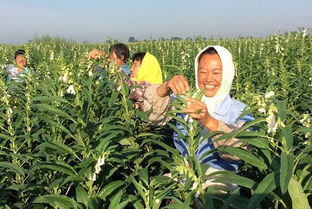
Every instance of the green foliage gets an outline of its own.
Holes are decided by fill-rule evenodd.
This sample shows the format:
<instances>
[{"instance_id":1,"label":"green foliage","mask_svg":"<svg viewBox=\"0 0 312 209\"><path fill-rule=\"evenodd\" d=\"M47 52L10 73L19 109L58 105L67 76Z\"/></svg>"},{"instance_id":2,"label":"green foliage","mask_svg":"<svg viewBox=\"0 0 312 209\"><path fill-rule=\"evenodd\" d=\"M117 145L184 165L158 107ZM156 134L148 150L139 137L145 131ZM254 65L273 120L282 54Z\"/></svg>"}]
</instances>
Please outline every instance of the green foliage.
<instances>
[{"instance_id":1,"label":"green foliage","mask_svg":"<svg viewBox=\"0 0 312 209\"><path fill-rule=\"evenodd\" d=\"M236 70L236 75L231 93L233 97L248 104L252 108L245 111L251 113L257 118L235 132L223 134L215 140L238 138L247 145L250 149L228 147L216 149L211 152L226 152L242 159L239 173L224 171L207 174L208 165L201 165L194 155L200 141L197 121L190 120L184 121L173 115L180 112L185 102L184 97L179 97L174 104L177 109L169 113L189 129L190 156L184 159L172 145L172 129L182 136L172 123L162 127L150 127L146 125L146 113L134 109L129 96L130 89L122 80L122 75L114 73L116 69L108 64L87 60L86 53L95 47L107 50L110 44L79 44L60 39L54 40L47 36L22 46L0 45L0 208L151 208L192 208L196 207L209 208L310 208L312 197L312 146L311 142L312 72L312 37L302 32L280 35L273 35L265 39L245 38L222 40L192 40L152 41L129 43L130 51L149 51L159 59L166 80L177 73L185 75L194 84L193 61L198 51L207 45L221 45L229 49L233 54ZM27 75L22 83L7 81L3 69L12 59L12 55L17 48L24 48L27 52L31 66L35 72ZM208 177L215 183L239 185L241 189L229 189L215 185L204 187ZM107 67L107 73L94 72L95 67L100 64ZM121 85L121 91L116 91L116 84ZM207 135L211 137L221 133L214 132ZM195 96L195 92L191 92L189 96Z\"/></svg>"}]
</instances>

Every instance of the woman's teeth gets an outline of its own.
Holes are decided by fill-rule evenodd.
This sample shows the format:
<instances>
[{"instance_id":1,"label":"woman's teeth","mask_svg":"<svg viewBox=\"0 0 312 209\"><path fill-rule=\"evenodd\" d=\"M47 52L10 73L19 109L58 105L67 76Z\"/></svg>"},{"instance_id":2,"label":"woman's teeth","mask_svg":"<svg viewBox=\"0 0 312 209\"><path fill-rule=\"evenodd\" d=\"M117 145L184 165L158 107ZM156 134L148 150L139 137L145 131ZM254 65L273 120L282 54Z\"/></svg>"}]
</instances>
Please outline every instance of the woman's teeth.
<instances>
[{"instance_id":1,"label":"woman's teeth","mask_svg":"<svg viewBox=\"0 0 312 209\"><path fill-rule=\"evenodd\" d=\"M215 85L205 85L206 90L207 89L211 89L215 88Z\"/></svg>"}]
</instances>

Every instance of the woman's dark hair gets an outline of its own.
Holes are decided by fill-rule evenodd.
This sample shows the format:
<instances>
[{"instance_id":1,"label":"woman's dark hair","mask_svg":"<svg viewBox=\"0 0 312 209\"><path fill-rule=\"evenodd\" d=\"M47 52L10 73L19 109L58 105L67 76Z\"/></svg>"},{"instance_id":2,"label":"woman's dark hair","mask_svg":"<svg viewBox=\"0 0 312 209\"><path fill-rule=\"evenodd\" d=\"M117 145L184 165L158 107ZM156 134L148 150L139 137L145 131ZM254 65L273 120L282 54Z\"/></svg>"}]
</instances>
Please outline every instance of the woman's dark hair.
<instances>
[{"instance_id":1,"label":"woman's dark hair","mask_svg":"<svg viewBox=\"0 0 312 209\"><path fill-rule=\"evenodd\" d=\"M146 53L147 52L139 52L135 53L132 57L132 62L136 61L134 60L140 61L141 64L142 62L142 61Z\"/></svg>"},{"instance_id":2,"label":"woman's dark hair","mask_svg":"<svg viewBox=\"0 0 312 209\"><path fill-rule=\"evenodd\" d=\"M204 55L212 55L217 54L218 56L218 53L215 48L211 47L210 47L203 52L201 54L198 59L198 63Z\"/></svg>"},{"instance_id":3,"label":"woman's dark hair","mask_svg":"<svg viewBox=\"0 0 312 209\"><path fill-rule=\"evenodd\" d=\"M122 61L126 63L129 58L129 50L126 44L121 43L117 43L117 44L112 45L109 50L110 53L114 52L116 54L117 58L122 59Z\"/></svg>"},{"instance_id":4,"label":"woman's dark hair","mask_svg":"<svg viewBox=\"0 0 312 209\"><path fill-rule=\"evenodd\" d=\"M20 55L24 55L25 57L26 52L22 49L17 49L19 50L15 51L15 54L14 59L16 59L16 57Z\"/></svg>"}]
</instances>

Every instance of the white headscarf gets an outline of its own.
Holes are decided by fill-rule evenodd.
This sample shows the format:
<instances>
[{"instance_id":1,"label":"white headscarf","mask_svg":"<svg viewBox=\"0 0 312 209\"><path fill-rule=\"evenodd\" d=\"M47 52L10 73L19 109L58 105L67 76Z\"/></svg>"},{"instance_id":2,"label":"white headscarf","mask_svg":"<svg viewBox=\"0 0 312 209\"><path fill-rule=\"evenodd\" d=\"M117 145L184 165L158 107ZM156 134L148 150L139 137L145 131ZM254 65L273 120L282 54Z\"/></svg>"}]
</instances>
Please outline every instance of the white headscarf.
<instances>
[{"instance_id":1,"label":"white headscarf","mask_svg":"<svg viewBox=\"0 0 312 209\"><path fill-rule=\"evenodd\" d=\"M208 111L210 115L213 115L215 107L217 104L222 102L229 93L231 88L232 82L234 78L235 71L231 53L225 48L221 46L213 45L215 46L208 46L206 47L198 53L195 59L195 74L196 88L199 89L198 82L198 69L199 61L198 59L201 54L209 48L214 48L217 52L219 57L220 57L222 64L222 79L220 87L214 96L210 97L208 97L204 95L201 100L205 103Z\"/></svg>"}]
</instances>

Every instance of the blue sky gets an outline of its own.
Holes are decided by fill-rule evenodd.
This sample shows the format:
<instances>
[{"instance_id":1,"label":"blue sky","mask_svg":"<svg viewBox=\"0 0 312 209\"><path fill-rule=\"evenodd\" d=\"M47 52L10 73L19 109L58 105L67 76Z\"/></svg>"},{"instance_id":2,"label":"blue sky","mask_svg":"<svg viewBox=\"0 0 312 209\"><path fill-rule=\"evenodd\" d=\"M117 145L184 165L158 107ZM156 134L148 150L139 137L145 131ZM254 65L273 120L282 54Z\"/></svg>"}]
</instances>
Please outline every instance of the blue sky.
<instances>
[{"instance_id":1,"label":"blue sky","mask_svg":"<svg viewBox=\"0 0 312 209\"><path fill-rule=\"evenodd\" d=\"M291 31L295 31L300 27L312 28L312 0L186 0L121 0L115 1L95 0L91 1L83 0L0 0L0 43L22 43L35 37L39 37L43 35L57 36L78 41L103 42L110 37L126 42L131 35L140 40L151 37L157 39L161 37L169 38L173 36L186 37L192 37L200 35L206 37L229 37L248 36L263 37L270 34Z\"/></svg>"}]
</instances>

